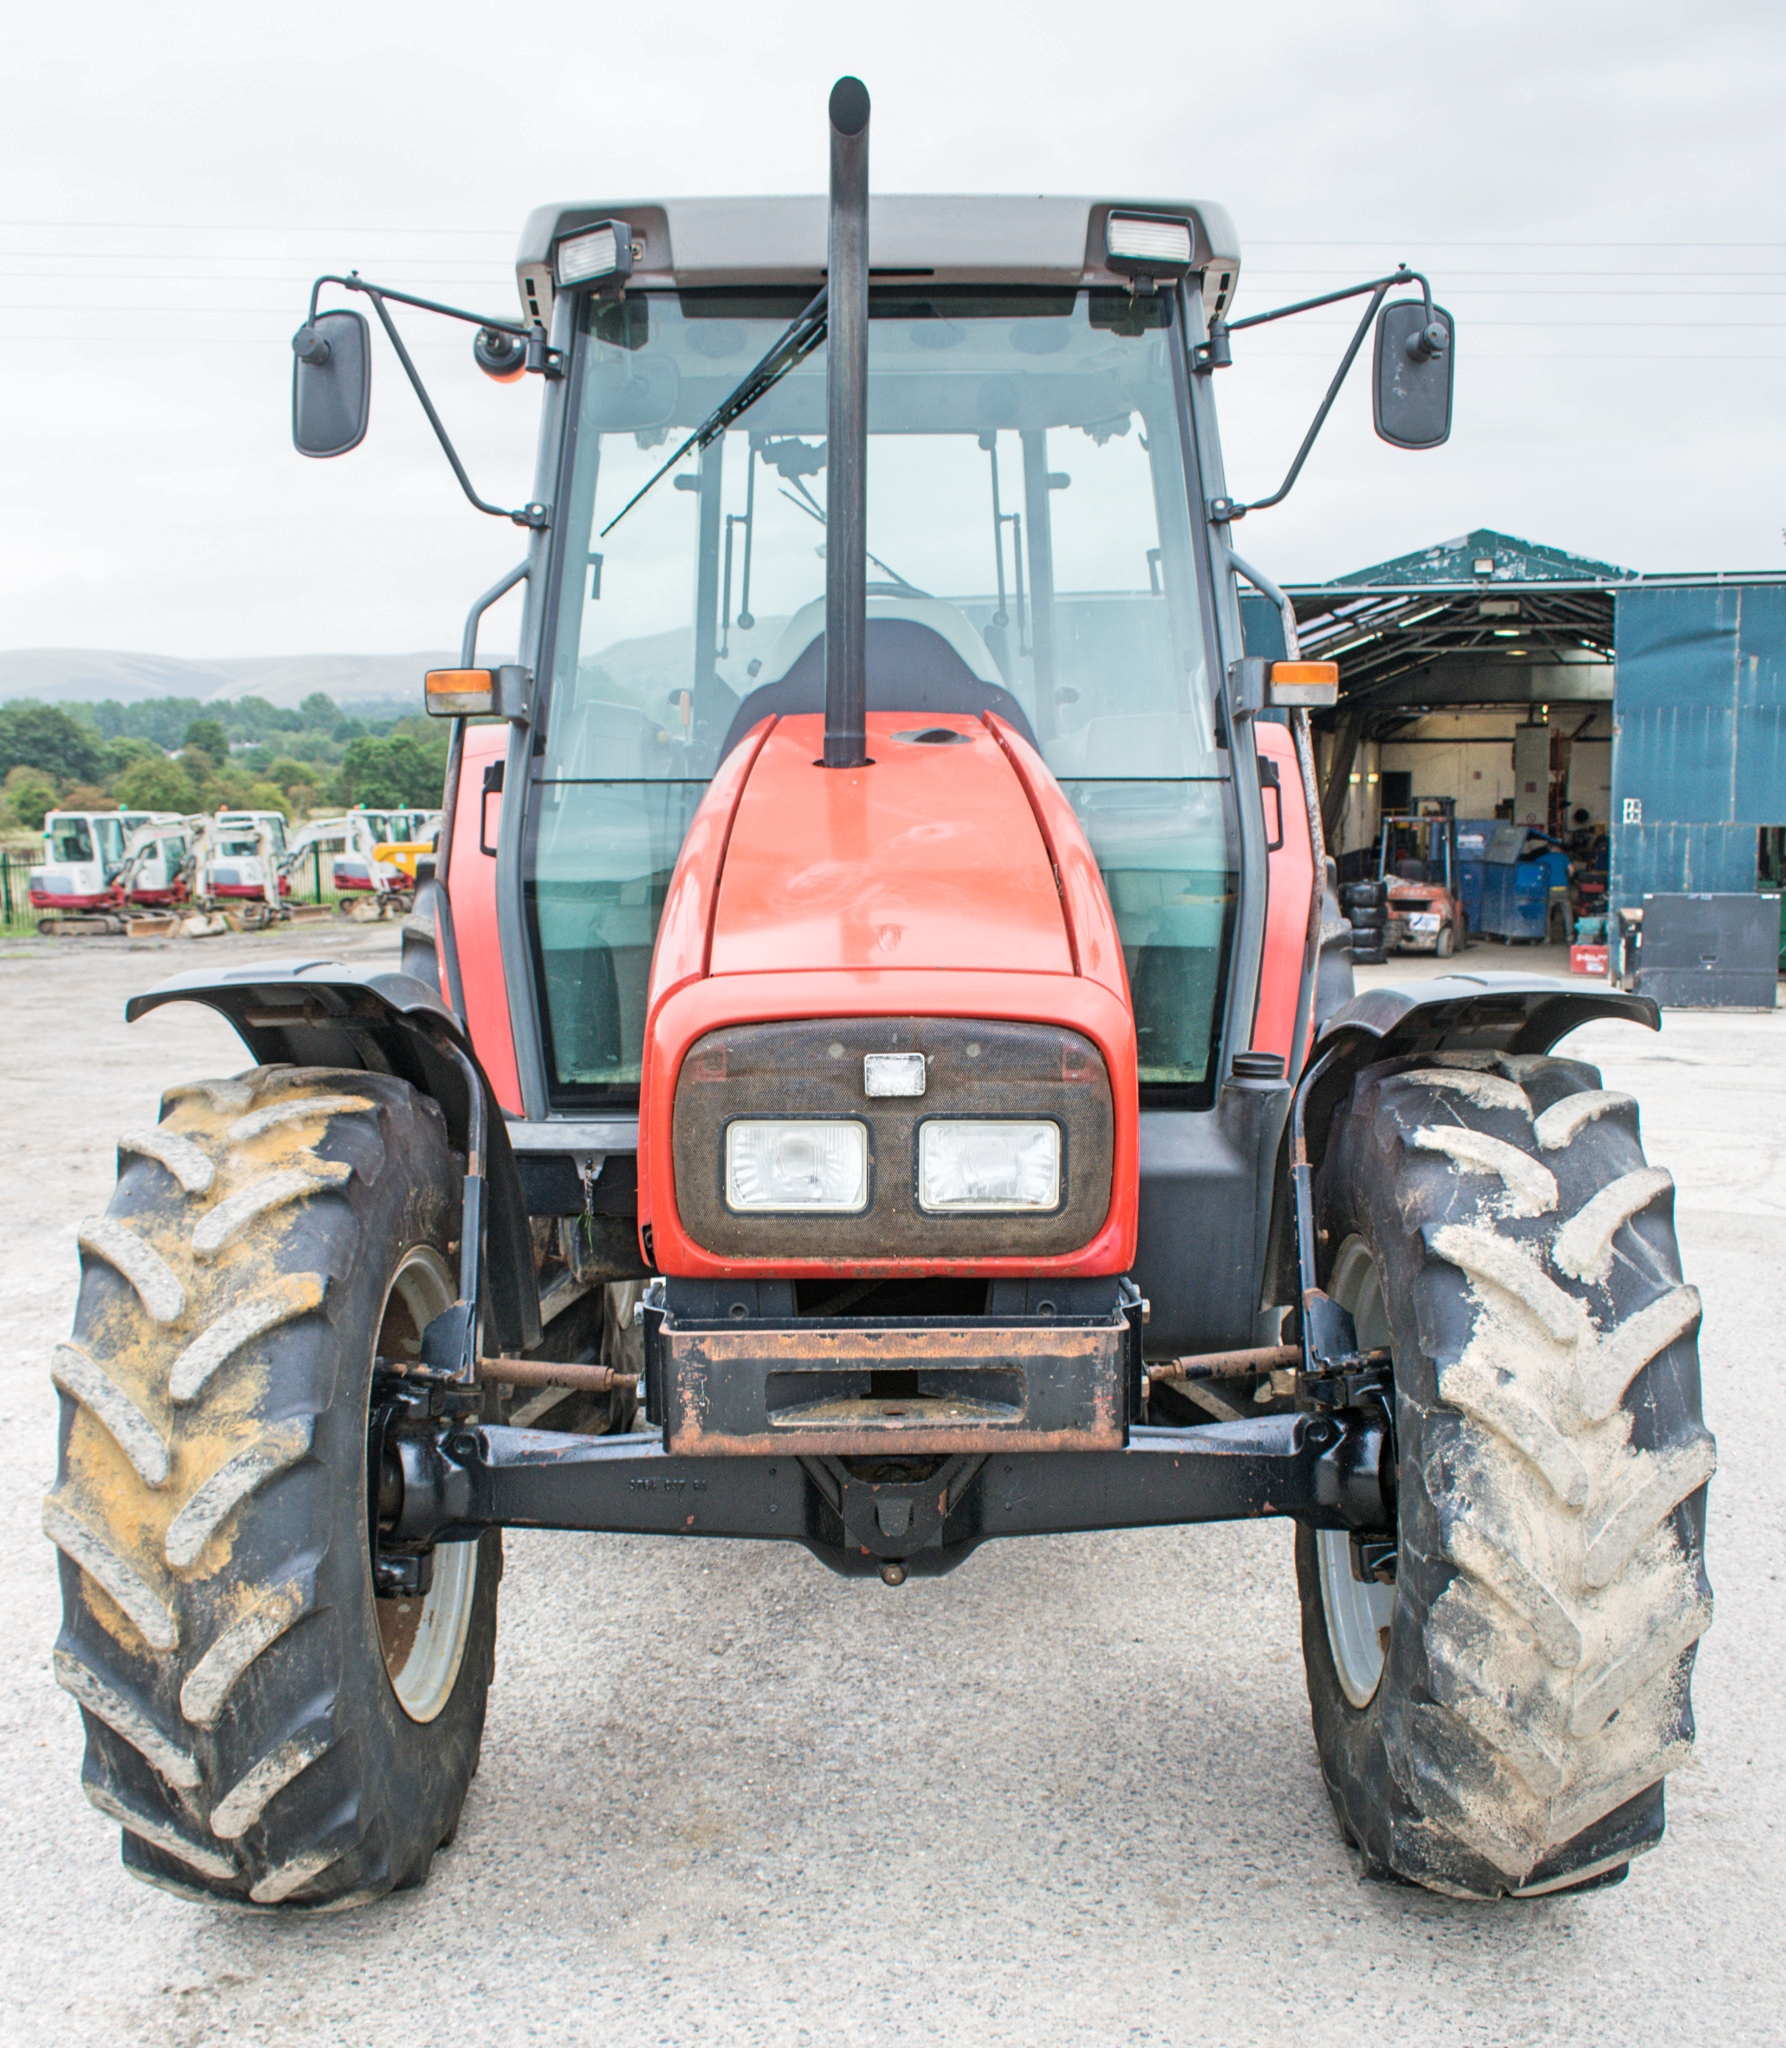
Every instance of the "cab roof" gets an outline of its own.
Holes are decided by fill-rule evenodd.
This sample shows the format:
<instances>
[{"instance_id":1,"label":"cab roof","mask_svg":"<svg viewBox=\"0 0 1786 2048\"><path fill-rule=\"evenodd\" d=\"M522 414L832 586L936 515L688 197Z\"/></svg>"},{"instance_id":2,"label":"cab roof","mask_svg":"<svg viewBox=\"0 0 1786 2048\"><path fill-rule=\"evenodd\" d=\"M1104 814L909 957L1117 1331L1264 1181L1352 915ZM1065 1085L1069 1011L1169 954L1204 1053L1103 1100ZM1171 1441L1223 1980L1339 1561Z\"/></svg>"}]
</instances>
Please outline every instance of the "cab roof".
<instances>
[{"instance_id":1,"label":"cab roof","mask_svg":"<svg viewBox=\"0 0 1786 2048\"><path fill-rule=\"evenodd\" d=\"M1104 223L1111 211L1189 218L1195 233L1193 269L1202 273L1205 312L1227 312L1239 277L1238 235L1225 208L1208 201L1037 196L885 195L870 200L869 237L871 276L933 279L940 283L1126 286L1129 280L1104 267ZM564 202L539 207L528 216L516 258L523 313L543 319L550 308L553 246L562 238L599 222L624 220L637 247L632 282L662 288L822 282L827 256L827 201L818 195Z\"/></svg>"}]
</instances>

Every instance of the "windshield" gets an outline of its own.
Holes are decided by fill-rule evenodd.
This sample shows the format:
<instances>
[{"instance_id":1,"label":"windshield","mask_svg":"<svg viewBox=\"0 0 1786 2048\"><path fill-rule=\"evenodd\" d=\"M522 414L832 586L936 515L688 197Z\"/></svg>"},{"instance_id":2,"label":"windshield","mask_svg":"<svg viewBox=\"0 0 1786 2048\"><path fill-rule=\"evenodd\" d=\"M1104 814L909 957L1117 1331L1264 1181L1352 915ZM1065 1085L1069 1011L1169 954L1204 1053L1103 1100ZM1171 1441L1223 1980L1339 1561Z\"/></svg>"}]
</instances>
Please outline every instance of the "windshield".
<instances>
[{"instance_id":1,"label":"windshield","mask_svg":"<svg viewBox=\"0 0 1786 2048\"><path fill-rule=\"evenodd\" d=\"M276 854L283 853L287 846L283 817L275 813L222 814L218 819L219 834L217 843L220 851L232 857L254 857L260 852L260 830L264 825Z\"/></svg>"},{"instance_id":2,"label":"windshield","mask_svg":"<svg viewBox=\"0 0 1786 2048\"><path fill-rule=\"evenodd\" d=\"M1106 874L1135 977L1193 998L1190 1013L1157 1023L1143 1079L1202 1085L1233 892L1226 754L1217 749L1173 358L1183 344L1165 299L1117 291L963 290L877 285L871 299L867 483L869 708L999 712L1034 742L1074 802ZM628 506L673 449L720 405L802 309L808 294L797 290L645 294L586 310L572 392L559 525L560 564L545 660L552 683L525 858L537 972L544 988L549 1070L566 1100L636 1086L646 978L658 914L689 818L717 764L762 715L822 710L826 526L826 349L814 351L725 431ZM1145 956L1190 948L1206 960L1189 978Z\"/></svg>"},{"instance_id":3,"label":"windshield","mask_svg":"<svg viewBox=\"0 0 1786 2048\"><path fill-rule=\"evenodd\" d=\"M871 320L867 498L870 620L916 629L933 667L1007 692L1056 775L1143 776L1216 773L1202 639L1197 616L1165 302L1113 292L890 295L877 291ZM755 721L750 700L787 678L822 634L825 585L825 349L788 374L734 428L685 461L604 534L674 444L711 411L778 336L802 296L645 295L593 311L585 344L567 519L588 546L573 549L556 619L547 777L708 778L735 732Z\"/></svg>"},{"instance_id":4,"label":"windshield","mask_svg":"<svg viewBox=\"0 0 1786 2048\"><path fill-rule=\"evenodd\" d=\"M91 862L94 856L92 839L86 820L78 817L52 818L49 828L52 860L59 863L74 864Z\"/></svg>"}]
</instances>

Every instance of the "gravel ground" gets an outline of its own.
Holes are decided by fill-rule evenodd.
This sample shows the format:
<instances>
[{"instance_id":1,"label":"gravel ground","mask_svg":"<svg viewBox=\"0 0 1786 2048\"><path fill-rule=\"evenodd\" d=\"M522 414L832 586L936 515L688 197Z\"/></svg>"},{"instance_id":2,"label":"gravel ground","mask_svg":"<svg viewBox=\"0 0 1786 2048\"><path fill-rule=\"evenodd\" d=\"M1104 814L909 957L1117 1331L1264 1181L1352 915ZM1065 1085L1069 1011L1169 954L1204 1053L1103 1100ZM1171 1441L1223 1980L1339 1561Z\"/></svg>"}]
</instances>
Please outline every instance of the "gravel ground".
<instances>
[{"instance_id":1,"label":"gravel ground","mask_svg":"<svg viewBox=\"0 0 1786 2048\"><path fill-rule=\"evenodd\" d=\"M117 1834L80 1796L78 1716L48 1672L58 1607L52 1554L37 1525L55 1454L49 1347L68 1327L76 1284L73 1224L107 1200L117 1131L153 1119L161 1085L246 1064L232 1033L206 1011L175 1007L126 1028L123 997L200 959L195 948L63 940L0 951L0 1263L6 1292L4 1541L0 1705L0 2039L25 2044L660 2042L1297 2043L1778 2042L1786 1966L1767 1902L1786 1895L1781 1556L1786 1480L1759 1424L1741 1422L1740 1386L1775 1382L1786 1320L1778 1242L1786 1205L1786 1017L1670 1015L1658 1040L1629 1025L1590 1026L1568 1044L1642 1099L1650 1155L1675 1170L1687 1270L1705 1294L1706 1411L1722 1447L1708 1543L1720 1614L1698 1661L1699 1760L1671 1786L1669 1840L1618 1889L1575 1899L1482 1908L1361 1881L1320 1787L1304 1701L1288 1528L1278 1524L992 1544L943 1581L845 1584L796 1550L511 1534L498 1668L482 1762L458 1837L426 1889L341 1918L305 1921L204 1911L132 1882L118 1867ZM1481 949L1459 966L1550 967L1542 954ZM290 952L290 940L239 939L213 950ZM370 931L352 950L388 954L389 935Z\"/></svg>"}]
</instances>

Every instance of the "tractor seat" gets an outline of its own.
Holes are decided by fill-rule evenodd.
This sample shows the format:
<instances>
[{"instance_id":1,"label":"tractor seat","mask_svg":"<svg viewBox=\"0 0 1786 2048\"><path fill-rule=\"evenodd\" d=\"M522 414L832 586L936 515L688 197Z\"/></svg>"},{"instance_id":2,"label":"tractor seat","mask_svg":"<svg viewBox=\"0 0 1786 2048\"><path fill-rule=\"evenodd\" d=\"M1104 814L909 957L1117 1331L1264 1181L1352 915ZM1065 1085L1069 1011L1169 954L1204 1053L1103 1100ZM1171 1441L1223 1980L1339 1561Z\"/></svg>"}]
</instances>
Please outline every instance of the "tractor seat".
<instances>
[{"instance_id":1,"label":"tractor seat","mask_svg":"<svg viewBox=\"0 0 1786 2048\"><path fill-rule=\"evenodd\" d=\"M950 714L977 717L989 711L1000 715L1034 747L1035 739L1026 713L1009 689L976 673L951 640L931 624L908 618L869 615L866 625L867 710L907 713L919 718ZM825 710L825 638L821 626L779 678L765 683L744 698L733 718L720 753L722 760L763 717L821 713Z\"/></svg>"},{"instance_id":2,"label":"tractor seat","mask_svg":"<svg viewBox=\"0 0 1786 2048\"><path fill-rule=\"evenodd\" d=\"M1415 858L1402 860L1397 863L1397 875L1399 880L1410 883L1424 884L1429 881L1428 864L1422 859Z\"/></svg>"}]
</instances>

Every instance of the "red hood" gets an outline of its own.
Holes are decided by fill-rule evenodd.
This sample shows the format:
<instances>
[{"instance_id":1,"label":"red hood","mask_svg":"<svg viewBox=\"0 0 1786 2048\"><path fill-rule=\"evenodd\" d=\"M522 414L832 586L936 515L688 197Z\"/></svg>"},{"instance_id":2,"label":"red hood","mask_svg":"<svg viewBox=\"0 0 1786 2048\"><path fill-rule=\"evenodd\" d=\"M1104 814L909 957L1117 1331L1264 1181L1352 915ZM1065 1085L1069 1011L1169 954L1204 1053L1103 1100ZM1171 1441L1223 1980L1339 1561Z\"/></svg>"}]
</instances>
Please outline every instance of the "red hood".
<instances>
[{"instance_id":1,"label":"red hood","mask_svg":"<svg viewBox=\"0 0 1786 2048\"><path fill-rule=\"evenodd\" d=\"M1075 967L1048 847L1009 756L982 722L885 712L867 720L871 767L851 771L818 768L824 721L812 714L781 719L757 754L733 815L713 918L709 970L714 975L772 971L965 969L1072 974ZM949 743L915 742L897 735L945 730Z\"/></svg>"},{"instance_id":2,"label":"red hood","mask_svg":"<svg viewBox=\"0 0 1786 2048\"><path fill-rule=\"evenodd\" d=\"M1042 1258L770 1260L773 1271L1122 1272L1134 1257L1138 1149L1135 1034L1119 934L1094 858L1067 798L1032 747L998 719L871 714L866 737L873 766L859 771L821 769L822 718L798 714L759 726L723 761L691 823L664 904L652 965L641 1084L639 1189L647 1262L678 1275L766 1270L763 1260L720 1258L686 1238L679 1219L667 1140L682 1059L704 1033L741 1021L880 1015L982 1017L1068 1026L1100 1047L1116 1107L1112 1204L1103 1226L1081 1250ZM896 736L943 728L959 738L919 744Z\"/></svg>"}]
</instances>

